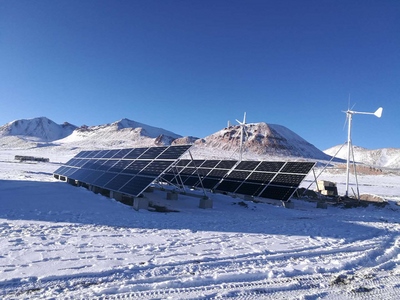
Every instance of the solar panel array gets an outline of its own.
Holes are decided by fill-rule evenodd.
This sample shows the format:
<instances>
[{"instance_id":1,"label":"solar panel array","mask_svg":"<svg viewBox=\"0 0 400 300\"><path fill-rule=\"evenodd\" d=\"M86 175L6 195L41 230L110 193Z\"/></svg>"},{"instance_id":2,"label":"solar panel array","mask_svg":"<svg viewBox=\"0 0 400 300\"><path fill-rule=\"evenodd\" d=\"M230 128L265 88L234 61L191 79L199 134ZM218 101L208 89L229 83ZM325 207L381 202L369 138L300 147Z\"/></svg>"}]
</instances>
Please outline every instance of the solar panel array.
<instances>
[{"instance_id":1,"label":"solar panel array","mask_svg":"<svg viewBox=\"0 0 400 300\"><path fill-rule=\"evenodd\" d=\"M290 162L268 161L243 161L239 162L235 160L181 160L162 176L162 179L173 184L195 187L203 187L214 191L246 195L287 201L294 193L304 178L315 164L314 162Z\"/></svg>"},{"instance_id":2,"label":"solar panel array","mask_svg":"<svg viewBox=\"0 0 400 300\"><path fill-rule=\"evenodd\" d=\"M203 188L218 192L237 194L288 201L304 178L315 164L314 162L253 161L221 160L197 160L179 159L190 147L190 145L180 145L176 146L152 147L106 150L82 151L53 173L60 176L105 189L136 197L140 195L152 182L159 180L181 186L186 186Z\"/></svg>"},{"instance_id":3,"label":"solar panel array","mask_svg":"<svg viewBox=\"0 0 400 300\"><path fill-rule=\"evenodd\" d=\"M180 157L192 146L189 145L179 145L175 146L153 147L89 151L82 151L64 165L57 169L53 174L112 191L118 192L136 197L140 195L144 190L164 172Z\"/></svg>"}]
</instances>

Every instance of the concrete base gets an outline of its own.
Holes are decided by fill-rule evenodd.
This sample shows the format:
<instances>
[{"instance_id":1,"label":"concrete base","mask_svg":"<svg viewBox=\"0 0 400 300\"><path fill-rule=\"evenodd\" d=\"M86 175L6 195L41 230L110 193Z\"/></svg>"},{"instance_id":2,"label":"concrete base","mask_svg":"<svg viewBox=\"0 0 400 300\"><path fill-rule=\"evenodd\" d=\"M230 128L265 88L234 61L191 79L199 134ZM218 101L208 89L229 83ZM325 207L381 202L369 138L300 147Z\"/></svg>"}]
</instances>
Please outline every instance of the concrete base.
<instances>
[{"instance_id":1,"label":"concrete base","mask_svg":"<svg viewBox=\"0 0 400 300\"><path fill-rule=\"evenodd\" d=\"M154 187L151 186L147 188L144 192L149 193L153 193L154 191Z\"/></svg>"},{"instance_id":2,"label":"concrete base","mask_svg":"<svg viewBox=\"0 0 400 300\"><path fill-rule=\"evenodd\" d=\"M120 202L122 202L123 198L123 194L113 191L110 191L110 198L112 198Z\"/></svg>"},{"instance_id":3,"label":"concrete base","mask_svg":"<svg viewBox=\"0 0 400 300\"><path fill-rule=\"evenodd\" d=\"M118 200L122 203L126 205L133 206L134 197L133 196L123 195L122 194L121 200Z\"/></svg>"},{"instance_id":4,"label":"concrete base","mask_svg":"<svg viewBox=\"0 0 400 300\"><path fill-rule=\"evenodd\" d=\"M73 179L67 178L67 180L66 180L68 184L70 184L76 186L76 181Z\"/></svg>"},{"instance_id":5,"label":"concrete base","mask_svg":"<svg viewBox=\"0 0 400 300\"><path fill-rule=\"evenodd\" d=\"M254 200L253 196L248 195L244 195L244 200L249 201L253 201Z\"/></svg>"},{"instance_id":6,"label":"concrete base","mask_svg":"<svg viewBox=\"0 0 400 300\"><path fill-rule=\"evenodd\" d=\"M116 192L110 191L110 198L113 198L119 202L120 202L127 205L132 206L133 204L133 197L131 196L126 195Z\"/></svg>"},{"instance_id":7,"label":"concrete base","mask_svg":"<svg viewBox=\"0 0 400 300\"><path fill-rule=\"evenodd\" d=\"M206 209L213 208L213 203L212 199L208 198L201 198L199 204L199 208Z\"/></svg>"},{"instance_id":8,"label":"concrete base","mask_svg":"<svg viewBox=\"0 0 400 300\"><path fill-rule=\"evenodd\" d=\"M101 189L99 187L95 186L90 186L90 189L93 193L98 194L99 194Z\"/></svg>"},{"instance_id":9,"label":"concrete base","mask_svg":"<svg viewBox=\"0 0 400 300\"><path fill-rule=\"evenodd\" d=\"M134 198L133 201L133 207L137 212L140 209L148 209L149 202L148 199L144 198Z\"/></svg>"},{"instance_id":10,"label":"concrete base","mask_svg":"<svg viewBox=\"0 0 400 300\"><path fill-rule=\"evenodd\" d=\"M325 202L317 202L317 206L315 207L323 209L327 209L327 203Z\"/></svg>"},{"instance_id":11,"label":"concrete base","mask_svg":"<svg viewBox=\"0 0 400 300\"><path fill-rule=\"evenodd\" d=\"M174 192L167 192L166 199L169 200L178 200L178 194Z\"/></svg>"},{"instance_id":12,"label":"concrete base","mask_svg":"<svg viewBox=\"0 0 400 300\"><path fill-rule=\"evenodd\" d=\"M291 202L284 201L282 202L284 207L289 209L293 209L294 208L294 204L295 203Z\"/></svg>"}]
</instances>

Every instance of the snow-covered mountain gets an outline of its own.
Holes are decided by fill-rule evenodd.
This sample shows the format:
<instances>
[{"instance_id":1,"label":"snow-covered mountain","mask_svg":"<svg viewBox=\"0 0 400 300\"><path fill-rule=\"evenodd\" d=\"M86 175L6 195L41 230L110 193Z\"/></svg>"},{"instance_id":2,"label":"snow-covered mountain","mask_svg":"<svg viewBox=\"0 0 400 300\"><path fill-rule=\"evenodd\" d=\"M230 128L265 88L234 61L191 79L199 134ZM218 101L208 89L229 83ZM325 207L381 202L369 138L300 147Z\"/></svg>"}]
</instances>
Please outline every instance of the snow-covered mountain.
<instances>
[{"instance_id":1,"label":"snow-covered mountain","mask_svg":"<svg viewBox=\"0 0 400 300\"><path fill-rule=\"evenodd\" d=\"M258 123L245 124L245 130L244 155L264 155L282 157L297 157L315 159L330 159L330 157L295 133L284 126L273 124L268 124L262 122ZM238 125L227 127L203 139L196 141L196 145L201 145L208 147L229 151L235 151L239 148L241 132L241 127Z\"/></svg>"},{"instance_id":2,"label":"snow-covered mountain","mask_svg":"<svg viewBox=\"0 0 400 300\"><path fill-rule=\"evenodd\" d=\"M354 160L371 166L382 168L389 168L400 169L400 149L394 148L386 148L371 150L357 146L353 146L354 156ZM333 156L337 153L336 157L344 159L347 159L347 145L338 145L323 151L327 154Z\"/></svg>"},{"instance_id":3,"label":"snow-covered mountain","mask_svg":"<svg viewBox=\"0 0 400 300\"><path fill-rule=\"evenodd\" d=\"M136 122L128 119L123 119L110 124L94 126L88 126L84 125L79 127L66 123L59 125L46 118L42 117L40 118L16 120L0 127L0 146L11 148L30 148L46 146L57 146L69 148L91 149L102 148L129 147L145 146L164 145L169 145L181 136L170 131Z\"/></svg>"},{"instance_id":4,"label":"snow-covered mountain","mask_svg":"<svg viewBox=\"0 0 400 300\"><path fill-rule=\"evenodd\" d=\"M61 124L57 124L51 120L45 117L38 117L40 118L26 119L16 120L8 123L0 127L0 136L16 136L20 137L24 139L28 139L35 140L41 142L49 142L57 140L64 138L72 133L77 127L67 122Z\"/></svg>"},{"instance_id":5,"label":"snow-covered mountain","mask_svg":"<svg viewBox=\"0 0 400 300\"><path fill-rule=\"evenodd\" d=\"M181 136L168 130L147 125L127 119L123 119L110 124L94 126L82 126L76 129L72 134L58 142L62 144L76 144L76 146L85 147L101 148L114 147L150 146L159 145L169 145L176 139L181 138Z\"/></svg>"},{"instance_id":6,"label":"snow-covered mountain","mask_svg":"<svg viewBox=\"0 0 400 300\"><path fill-rule=\"evenodd\" d=\"M60 148L76 151L92 149L122 148L178 144L193 144L191 151L196 158L239 158L240 135L241 129L240 125L227 127L208 136L200 139L192 136L184 137L170 131L140 123L127 119L123 119L113 123L95 126L85 126L77 127L66 122L60 125L44 117L39 118L16 120L0 127L0 147L11 149L26 149L39 148L44 146L53 147L55 151ZM286 127L279 125L261 122L245 124L245 138L243 154L243 159L279 159L292 158L322 160L328 160L337 152L339 145L323 152ZM368 150L356 146L355 151L356 161L377 167L400 168L400 149L390 149ZM341 159L346 159L346 147L344 147L336 158Z\"/></svg>"}]
</instances>

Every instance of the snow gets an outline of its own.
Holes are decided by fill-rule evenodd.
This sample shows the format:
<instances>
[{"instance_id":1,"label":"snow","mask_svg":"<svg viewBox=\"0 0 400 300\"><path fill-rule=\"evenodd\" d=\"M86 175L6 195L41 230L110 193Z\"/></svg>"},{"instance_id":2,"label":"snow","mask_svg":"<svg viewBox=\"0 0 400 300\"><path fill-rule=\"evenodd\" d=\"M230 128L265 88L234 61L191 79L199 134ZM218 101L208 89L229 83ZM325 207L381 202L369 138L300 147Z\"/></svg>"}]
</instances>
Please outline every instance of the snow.
<instances>
[{"instance_id":1,"label":"snow","mask_svg":"<svg viewBox=\"0 0 400 300\"><path fill-rule=\"evenodd\" d=\"M180 195L178 200L166 200L165 192L158 190L145 194L151 201L165 205L178 212L162 213L143 210L137 211L114 200L54 179L51 173L76 153L64 148L44 147L22 150L0 149L0 299L92 299L96 298L179 299L242 298L249 299L346 299L351 298L400 299L400 226L399 221L400 175L361 175L359 179L361 192L383 196L389 202L384 208L372 205L352 209L330 206L326 209L316 209L316 202L293 199L294 209L285 209L277 200L272 204L252 202L217 194L210 194L215 207L206 210L198 208L199 198ZM12 159L17 154L50 157L50 163L18 163ZM320 178L338 182L339 192L344 192L344 172L324 172ZM314 180L311 173L301 185L306 187Z\"/></svg>"},{"instance_id":2,"label":"snow","mask_svg":"<svg viewBox=\"0 0 400 300\"><path fill-rule=\"evenodd\" d=\"M373 150L368 149L357 146L353 146L354 158L355 162L361 162L368 165L380 168L385 168L400 169L400 149L394 148L385 148ZM344 145L338 145L323 151L327 154L332 156L336 155L337 158L347 159L347 143Z\"/></svg>"}]
</instances>

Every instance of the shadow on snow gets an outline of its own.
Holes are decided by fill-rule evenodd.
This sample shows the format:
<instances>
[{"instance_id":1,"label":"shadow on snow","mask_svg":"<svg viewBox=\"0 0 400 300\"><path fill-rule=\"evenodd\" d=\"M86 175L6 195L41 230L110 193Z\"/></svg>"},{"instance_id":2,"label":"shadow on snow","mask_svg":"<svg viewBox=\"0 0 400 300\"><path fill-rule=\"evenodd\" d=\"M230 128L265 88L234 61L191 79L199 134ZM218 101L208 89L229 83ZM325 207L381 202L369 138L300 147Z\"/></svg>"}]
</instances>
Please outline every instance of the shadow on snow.
<instances>
[{"instance_id":1,"label":"shadow on snow","mask_svg":"<svg viewBox=\"0 0 400 300\"><path fill-rule=\"evenodd\" d=\"M192 207L182 209L179 213L157 213L144 210L137 211L112 199L93 193L84 188L78 188L62 182L48 182L5 180L0 180L0 218L10 220L18 220L73 223L78 224L147 229L152 230L181 230L227 232L295 236L326 237L356 240L363 239L367 236L382 234L382 230L353 223L357 221L366 221L362 215L358 216L355 209L351 212L335 208L326 210L314 209L288 209L266 204L247 202L249 207L234 204L241 200L219 195L213 209L204 210L197 207L198 199L191 198L179 199L183 204L192 201Z\"/></svg>"}]
</instances>

